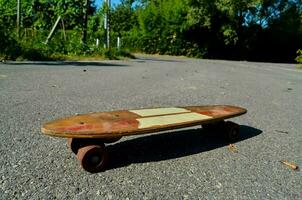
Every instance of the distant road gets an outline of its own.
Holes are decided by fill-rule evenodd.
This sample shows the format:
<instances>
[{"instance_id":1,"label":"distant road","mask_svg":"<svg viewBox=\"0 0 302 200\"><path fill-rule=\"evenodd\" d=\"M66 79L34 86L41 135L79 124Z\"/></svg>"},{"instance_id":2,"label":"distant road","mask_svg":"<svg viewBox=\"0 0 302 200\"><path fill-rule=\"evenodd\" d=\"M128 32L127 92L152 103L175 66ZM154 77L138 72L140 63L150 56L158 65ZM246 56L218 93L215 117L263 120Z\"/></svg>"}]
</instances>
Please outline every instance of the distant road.
<instances>
[{"instance_id":1,"label":"distant road","mask_svg":"<svg viewBox=\"0 0 302 200\"><path fill-rule=\"evenodd\" d=\"M80 62L38 62L4 63L0 64L0 199L174 199L302 199L302 186L301 171L294 171L282 164L281 160L293 162L302 167L302 125L301 121L302 111L302 70L291 64L256 63L215 60L204 60L175 57L138 55L138 59L122 61ZM127 137L108 147L111 159L110 170L97 174L88 174L80 168L75 157L67 147L64 139L47 137L40 133L40 125L47 121L77 113L81 113L133 108L186 105L201 105L204 104L231 104L248 108L248 114L232 120L241 124L242 137L239 142L235 143L238 153L231 152L228 148L228 144L221 139L203 131L197 127L189 129L135 137Z\"/></svg>"}]
</instances>

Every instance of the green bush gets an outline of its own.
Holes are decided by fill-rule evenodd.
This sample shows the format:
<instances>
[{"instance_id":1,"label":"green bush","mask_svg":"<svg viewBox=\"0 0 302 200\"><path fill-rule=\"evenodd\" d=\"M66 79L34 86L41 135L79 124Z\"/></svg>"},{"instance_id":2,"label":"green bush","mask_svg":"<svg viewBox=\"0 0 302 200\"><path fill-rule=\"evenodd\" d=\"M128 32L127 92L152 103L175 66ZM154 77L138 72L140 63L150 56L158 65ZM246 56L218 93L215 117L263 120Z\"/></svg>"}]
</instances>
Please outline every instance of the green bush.
<instances>
[{"instance_id":1,"label":"green bush","mask_svg":"<svg viewBox=\"0 0 302 200\"><path fill-rule=\"evenodd\" d=\"M66 40L63 36L63 33L59 30L50 41L45 45L45 40L47 37L48 31L35 31L27 30L27 34L20 34L24 37L22 37L18 40L15 34L7 34L11 31L2 31L5 29L0 29L0 45L4 47L0 49L0 58L6 60L43 60L64 59L62 58L71 59L78 59L91 57L100 58L102 57L108 59L117 59L121 57L135 58L127 51L123 50L119 50L112 48L109 50L102 47L97 47L95 44L95 37L89 37L87 41L88 41L86 46L83 45L81 41L81 31L77 30L71 30L66 32Z\"/></svg>"},{"instance_id":2,"label":"green bush","mask_svg":"<svg viewBox=\"0 0 302 200\"><path fill-rule=\"evenodd\" d=\"M299 63L302 64L302 49L299 49L297 52L298 55L295 60Z\"/></svg>"},{"instance_id":3,"label":"green bush","mask_svg":"<svg viewBox=\"0 0 302 200\"><path fill-rule=\"evenodd\" d=\"M10 33L10 30L6 29L6 27L0 22L0 47L1 45L0 52L0 57L5 60L8 59L13 59L16 57L14 56L20 55L22 51L18 41L15 40Z\"/></svg>"}]
</instances>

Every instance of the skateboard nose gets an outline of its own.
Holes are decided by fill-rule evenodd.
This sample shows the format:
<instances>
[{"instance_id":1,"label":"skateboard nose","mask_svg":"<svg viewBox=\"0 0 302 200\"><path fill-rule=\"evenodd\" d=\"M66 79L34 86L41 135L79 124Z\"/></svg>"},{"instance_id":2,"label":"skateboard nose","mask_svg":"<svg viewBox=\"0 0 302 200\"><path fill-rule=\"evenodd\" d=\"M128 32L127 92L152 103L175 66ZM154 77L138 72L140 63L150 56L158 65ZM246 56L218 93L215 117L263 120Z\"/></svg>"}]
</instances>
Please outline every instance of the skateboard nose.
<instances>
[{"instance_id":1,"label":"skateboard nose","mask_svg":"<svg viewBox=\"0 0 302 200\"><path fill-rule=\"evenodd\" d=\"M41 129L43 133L52 135L56 134L60 135L66 133L86 132L91 131L91 130L93 127L91 122L94 120L81 116L72 116L74 117L70 117L62 119L55 120L44 124Z\"/></svg>"}]
</instances>

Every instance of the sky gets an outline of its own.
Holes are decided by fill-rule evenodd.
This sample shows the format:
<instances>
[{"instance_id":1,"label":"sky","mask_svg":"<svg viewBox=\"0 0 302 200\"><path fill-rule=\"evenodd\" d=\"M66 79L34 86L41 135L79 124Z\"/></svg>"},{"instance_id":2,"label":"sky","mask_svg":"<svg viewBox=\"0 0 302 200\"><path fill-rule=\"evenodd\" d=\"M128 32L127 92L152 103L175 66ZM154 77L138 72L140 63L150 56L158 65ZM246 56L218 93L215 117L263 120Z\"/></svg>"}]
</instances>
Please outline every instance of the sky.
<instances>
[{"instance_id":1,"label":"sky","mask_svg":"<svg viewBox=\"0 0 302 200\"><path fill-rule=\"evenodd\" d=\"M116 5L120 3L120 0L111 0L111 6ZM98 7L106 0L95 0L97 7Z\"/></svg>"}]
</instances>

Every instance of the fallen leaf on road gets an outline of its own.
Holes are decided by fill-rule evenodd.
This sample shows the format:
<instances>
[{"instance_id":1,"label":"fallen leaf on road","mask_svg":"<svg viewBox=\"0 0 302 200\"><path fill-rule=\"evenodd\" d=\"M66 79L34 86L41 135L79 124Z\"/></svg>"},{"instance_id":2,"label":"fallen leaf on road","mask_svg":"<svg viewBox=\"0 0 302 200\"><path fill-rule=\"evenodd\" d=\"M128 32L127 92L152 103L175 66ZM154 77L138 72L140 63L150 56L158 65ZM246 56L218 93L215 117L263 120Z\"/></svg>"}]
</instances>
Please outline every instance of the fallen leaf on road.
<instances>
[{"instance_id":1,"label":"fallen leaf on road","mask_svg":"<svg viewBox=\"0 0 302 200\"><path fill-rule=\"evenodd\" d=\"M233 144L229 144L228 148L229 148L230 151L234 153L238 153L238 151L235 145Z\"/></svg>"},{"instance_id":2,"label":"fallen leaf on road","mask_svg":"<svg viewBox=\"0 0 302 200\"><path fill-rule=\"evenodd\" d=\"M190 90L197 90L197 87L193 86L191 86L186 89Z\"/></svg>"},{"instance_id":3,"label":"fallen leaf on road","mask_svg":"<svg viewBox=\"0 0 302 200\"><path fill-rule=\"evenodd\" d=\"M275 130L276 132L288 134L290 132L286 131L280 130Z\"/></svg>"},{"instance_id":4,"label":"fallen leaf on road","mask_svg":"<svg viewBox=\"0 0 302 200\"><path fill-rule=\"evenodd\" d=\"M294 163L291 163L287 161L280 161L280 162L294 170L298 170L299 167Z\"/></svg>"},{"instance_id":5,"label":"fallen leaf on road","mask_svg":"<svg viewBox=\"0 0 302 200\"><path fill-rule=\"evenodd\" d=\"M7 75L1 75L0 73L0 79L3 79L7 77Z\"/></svg>"}]
</instances>

